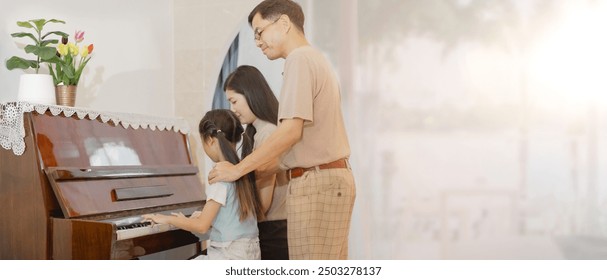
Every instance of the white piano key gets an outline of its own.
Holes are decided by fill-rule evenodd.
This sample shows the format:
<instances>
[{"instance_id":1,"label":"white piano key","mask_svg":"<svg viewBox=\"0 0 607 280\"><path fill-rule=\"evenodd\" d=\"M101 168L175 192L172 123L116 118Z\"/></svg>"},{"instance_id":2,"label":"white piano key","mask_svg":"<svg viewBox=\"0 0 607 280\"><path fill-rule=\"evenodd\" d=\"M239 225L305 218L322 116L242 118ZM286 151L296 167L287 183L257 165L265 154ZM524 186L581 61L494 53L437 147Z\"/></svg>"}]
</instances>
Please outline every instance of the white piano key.
<instances>
[{"instance_id":1,"label":"white piano key","mask_svg":"<svg viewBox=\"0 0 607 280\"><path fill-rule=\"evenodd\" d=\"M117 236L117 240L131 239L132 238L148 235L169 231L178 229L172 225L166 224L155 224L148 226L140 227L136 227L127 229L117 230L116 232Z\"/></svg>"}]
</instances>

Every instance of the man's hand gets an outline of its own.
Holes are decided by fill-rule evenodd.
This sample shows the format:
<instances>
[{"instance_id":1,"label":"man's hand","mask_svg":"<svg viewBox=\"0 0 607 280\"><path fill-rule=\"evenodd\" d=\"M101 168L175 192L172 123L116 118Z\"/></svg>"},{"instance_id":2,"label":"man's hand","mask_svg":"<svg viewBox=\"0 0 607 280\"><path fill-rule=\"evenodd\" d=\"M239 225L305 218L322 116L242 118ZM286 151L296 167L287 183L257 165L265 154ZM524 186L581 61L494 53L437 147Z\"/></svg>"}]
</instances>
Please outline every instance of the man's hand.
<instances>
[{"instance_id":1,"label":"man's hand","mask_svg":"<svg viewBox=\"0 0 607 280\"><path fill-rule=\"evenodd\" d=\"M225 161L217 163L215 167L209 172L208 176L209 184L213 184L217 182L233 182L237 180L242 176L239 171L237 167L229 162Z\"/></svg>"}]
</instances>

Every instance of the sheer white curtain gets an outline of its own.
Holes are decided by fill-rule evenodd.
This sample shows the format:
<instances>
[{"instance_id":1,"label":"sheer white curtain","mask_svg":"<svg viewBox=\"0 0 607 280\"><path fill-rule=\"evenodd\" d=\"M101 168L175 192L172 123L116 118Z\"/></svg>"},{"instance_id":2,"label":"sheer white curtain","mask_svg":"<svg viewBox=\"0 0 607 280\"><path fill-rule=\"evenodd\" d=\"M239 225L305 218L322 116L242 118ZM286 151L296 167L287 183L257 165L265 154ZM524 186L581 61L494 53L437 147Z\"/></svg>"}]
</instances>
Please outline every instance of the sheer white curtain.
<instances>
[{"instance_id":1,"label":"sheer white curtain","mask_svg":"<svg viewBox=\"0 0 607 280\"><path fill-rule=\"evenodd\" d=\"M352 150L352 160L358 191L350 240L351 259L550 259L607 257L607 224L605 219L607 154L601 137L606 133L605 118L607 85L596 75L607 61L603 47L607 41L595 35L607 20L607 1L530 1L502 0L489 3L473 1L412 1L392 0L370 1L308 1L303 2L312 43L326 53L335 66L342 84L342 99Z\"/></svg>"}]
</instances>

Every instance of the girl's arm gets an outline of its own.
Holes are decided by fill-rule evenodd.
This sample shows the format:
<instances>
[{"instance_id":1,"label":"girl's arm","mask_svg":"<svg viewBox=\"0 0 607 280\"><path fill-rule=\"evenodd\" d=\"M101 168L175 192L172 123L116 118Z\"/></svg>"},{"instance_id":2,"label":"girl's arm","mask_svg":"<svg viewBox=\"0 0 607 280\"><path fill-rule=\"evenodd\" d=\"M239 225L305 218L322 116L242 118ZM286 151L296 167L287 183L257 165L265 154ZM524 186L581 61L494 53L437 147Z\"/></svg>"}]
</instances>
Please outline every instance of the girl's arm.
<instances>
[{"instance_id":1,"label":"girl's arm","mask_svg":"<svg viewBox=\"0 0 607 280\"><path fill-rule=\"evenodd\" d=\"M144 220L160 224L169 224L184 230L192 232L205 233L209 230L222 205L213 200L208 200L203 209L201 214L196 217L189 218L180 213L172 213L172 215L150 214L143 215Z\"/></svg>"}]
</instances>

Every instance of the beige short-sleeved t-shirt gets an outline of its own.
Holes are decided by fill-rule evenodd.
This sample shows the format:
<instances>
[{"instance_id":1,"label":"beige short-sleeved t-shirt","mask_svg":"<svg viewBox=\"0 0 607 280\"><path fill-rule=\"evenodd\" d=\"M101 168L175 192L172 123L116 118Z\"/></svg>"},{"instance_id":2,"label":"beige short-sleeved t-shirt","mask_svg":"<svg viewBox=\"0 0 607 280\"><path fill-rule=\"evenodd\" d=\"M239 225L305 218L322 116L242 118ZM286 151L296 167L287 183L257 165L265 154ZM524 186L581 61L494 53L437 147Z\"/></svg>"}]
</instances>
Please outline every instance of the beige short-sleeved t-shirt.
<instances>
[{"instance_id":1,"label":"beige short-sleeved t-shirt","mask_svg":"<svg viewBox=\"0 0 607 280\"><path fill-rule=\"evenodd\" d=\"M345 129L341 106L341 98L338 80L331 64L321 52L310 46L305 46L293 50L286 59L284 69L283 84L279 100L279 122L285 119L292 119L299 118L304 120L304 125L302 139L297 143L284 155L281 166L284 170L297 167L310 167L349 157L350 149Z\"/></svg>"}]
</instances>

